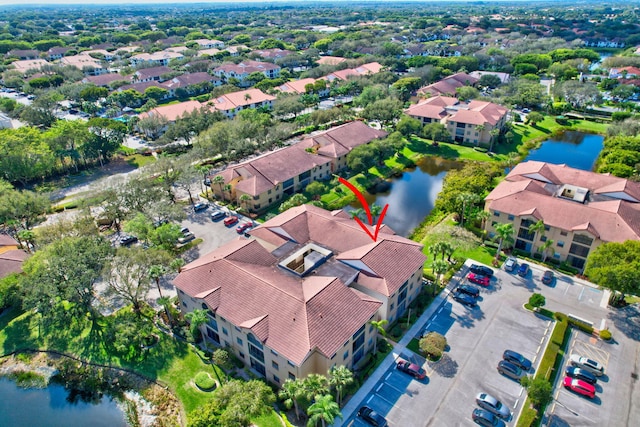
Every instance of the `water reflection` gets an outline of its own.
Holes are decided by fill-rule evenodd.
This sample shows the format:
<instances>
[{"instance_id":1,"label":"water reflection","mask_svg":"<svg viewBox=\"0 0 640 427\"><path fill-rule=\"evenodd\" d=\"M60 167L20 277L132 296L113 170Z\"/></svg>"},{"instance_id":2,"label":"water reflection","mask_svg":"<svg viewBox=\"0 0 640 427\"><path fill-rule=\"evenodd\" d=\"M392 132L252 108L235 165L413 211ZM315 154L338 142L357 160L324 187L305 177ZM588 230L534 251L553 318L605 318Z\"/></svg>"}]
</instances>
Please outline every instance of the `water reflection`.
<instances>
[{"instance_id":1,"label":"water reflection","mask_svg":"<svg viewBox=\"0 0 640 427\"><path fill-rule=\"evenodd\" d=\"M375 203L381 206L389 204L388 210L383 222L390 227L399 235L406 236L430 213L433 208L435 200L442 187L443 179L449 170L461 168L463 163L434 157L428 157L420 161L415 168L405 171L402 176L391 180L391 188L387 191L373 195L367 193L363 194L369 204ZM356 202L350 206L357 208L361 205Z\"/></svg>"}]
</instances>

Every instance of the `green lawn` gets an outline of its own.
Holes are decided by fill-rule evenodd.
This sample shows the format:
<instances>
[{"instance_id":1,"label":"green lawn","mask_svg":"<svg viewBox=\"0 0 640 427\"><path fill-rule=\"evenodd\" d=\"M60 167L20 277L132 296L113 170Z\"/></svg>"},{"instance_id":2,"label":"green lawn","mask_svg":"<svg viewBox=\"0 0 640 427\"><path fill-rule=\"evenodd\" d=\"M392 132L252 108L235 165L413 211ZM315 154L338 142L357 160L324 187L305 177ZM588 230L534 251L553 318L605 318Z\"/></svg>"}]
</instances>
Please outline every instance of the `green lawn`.
<instances>
[{"instance_id":1,"label":"green lawn","mask_svg":"<svg viewBox=\"0 0 640 427\"><path fill-rule=\"evenodd\" d=\"M421 354L419 346L419 341L417 338L413 338L409 343L407 346L407 348L417 354Z\"/></svg>"},{"instance_id":2,"label":"green lawn","mask_svg":"<svg viewBox=\"0 0 640 427\"><path fill-rule=\"evenodd\" d=\"M280 418L276 412L272 410L271 412L255 419L252 421L259 427L282 427L282 422Z\"/></svg>"},{"instance_id":3,"label":"green lawn","mask_svg":"<svg viewBox=\"0 0 640 427\"><path fill-rule=\"evenodd\" d=\"M155 157L151 155L147 156L140 154L134 154L124 157L127 163L138 168L157 161Z\"/></svg>"}]
</instances>

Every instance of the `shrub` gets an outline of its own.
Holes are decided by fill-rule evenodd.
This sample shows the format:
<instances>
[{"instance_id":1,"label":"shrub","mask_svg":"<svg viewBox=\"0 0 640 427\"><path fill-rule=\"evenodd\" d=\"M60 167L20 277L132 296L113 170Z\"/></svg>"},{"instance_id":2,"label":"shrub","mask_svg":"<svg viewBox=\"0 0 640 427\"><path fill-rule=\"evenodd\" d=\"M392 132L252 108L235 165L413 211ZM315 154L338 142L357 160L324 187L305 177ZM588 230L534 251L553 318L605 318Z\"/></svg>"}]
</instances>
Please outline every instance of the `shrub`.
<instances>
[{"instance_id":1,"label":"shrub","mask_svg":"<svg viewBox=\"0 0 640 427\"><path fill-rule=\"evenodd\" d=\"M521 382L523 386L527 391L528 397L535 407L542 408L548 404L552 399L553 386L547 379L540 377L534 377L525 376Z\"/></svg>"},{"instance_id":2,"label":"shrub","mask_svg":"<svg viewBox=\"0 0 640 427\"><path fill-rule=\"evenodd\" d=\"M529 301L529 305L533 307L534 308L539 308L545 305L546 301L545 297L542 294L538 293L533 293L530 298Z\"/></svg>"},{"instance_id":3,"label":"shrub","mask_svg":"<svg viewBox=\"0 0 640 427\"><path fill-rule=\"evenodd\" d=\"M206 372L201 371L196 374L194 381L196 385L199 389L205 391L210 391L216 387L216 383L214 379Z\"/></svg>"},{"instance_id":4,"label":"shrub","mask_svg":"<svg viewBox=\"0 0 640 427\"><path fill-rule=\"evenodd\" d=\"M603 329L605 330L601 330L599 333L600 338L604 340L609 340L612 338L612 334L611 333L608 329Z\"/></svg>"},{"instance_id":5,"label":"shrub","mask_svg":"<svg viewBox=\"0 0 640 427\"><path fill-rule=\"evenodd\" d=\"M447 342L446 338L442 335L436 332L430 332L422 338L420 340L419 344L421 351L431 358L435 360L439 359L442 355L442 352L447 348Z\"/></svg>"},{"instance_id":6,"label":"shrub","mask_svg":"<svg viewBox=\"0 0 640 427\"><path fill-rule=\"evenodd\" d=\"M530 407L526 407L522 412L518 420L517 427L528 427L533 425L536 421L538 416L538 412L534 409Z\"/></svg>"},{"instance_id":7,"label":"shrub","mask_svg":"<svg viewBox=\"0 0 640 427\"><path fill-rule=\"evenodd\" d=\"M421 350L426 354L427 358L433 361L435 361L439 360L442 356L442 351L434 346L433 346L429 344L423 344L421 341Z\"/></svg>"},{"instance_id":8,"label":"shrub","mask_svg":"<svg viewBox=\"0 0 640 427\"><path fill-rule=\"evenodd\" d=\"M481 153L487 153L488 151L488 149L483 147L478 147L476 146L472 148L474 149L474 150Z\"/></svg>"}]
</instances>

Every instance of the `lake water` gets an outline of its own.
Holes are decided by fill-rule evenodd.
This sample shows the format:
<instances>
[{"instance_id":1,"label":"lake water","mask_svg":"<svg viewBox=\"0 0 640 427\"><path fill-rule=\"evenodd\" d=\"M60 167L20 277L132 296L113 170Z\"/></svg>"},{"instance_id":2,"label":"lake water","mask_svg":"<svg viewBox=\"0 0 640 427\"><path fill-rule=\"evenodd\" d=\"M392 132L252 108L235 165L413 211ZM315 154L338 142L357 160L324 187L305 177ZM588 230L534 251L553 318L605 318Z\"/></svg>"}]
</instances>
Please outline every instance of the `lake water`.
<instances>
[{"instance_id":1,"label":"lake water","mask_svg":"<svg viewBox=\"0 0 640 427\"><path fill-rule=\"evenodd\" d=\"M374 202L382 207L386 204L390 204L383 222L390 227L398 234L402 236L408 236L414 228L420 224L433 208L435 200L442 187L444 177L449 170L462 168L462 163L435 157L427 157L418 163L415 169L411 169L404 172L401 177L392 179L390 190L373 195L367 193L363 194L370 206ZM355 208L361 207L359 203L355 202L351 206Z\"/></svg>"},{"instance_id":2,"label":"lake water","mask_svg":"<svg viewBox=\"0 0 640 427\"><path fill-rule=\"evenodd\" d=\"M52 385L43 389L24 389L19 387L12 381L5 379L0 379L0 425L8 427L20 427L24 426L33 427L126 427L127 425L124 414L115 401L107 397L103 397L99 403L95 404L80 401L72 403L68 400L69 392L63 387L59 385Z\"/></svg>"},{"instance_id":3,"label":"lake water","mask_svg":"<svg viewBox=\"0 0 640 427\"><path fill-rule=\"evenodd\" d=\"M525 160L534 160L557 164L566 164L571 167L583 170L592 171L596 160L603 147L604 137L600 135L590 134L572 131L567 131L560 136L544 141L539 149L531 150Z\"/></svg>"}]
</instances>

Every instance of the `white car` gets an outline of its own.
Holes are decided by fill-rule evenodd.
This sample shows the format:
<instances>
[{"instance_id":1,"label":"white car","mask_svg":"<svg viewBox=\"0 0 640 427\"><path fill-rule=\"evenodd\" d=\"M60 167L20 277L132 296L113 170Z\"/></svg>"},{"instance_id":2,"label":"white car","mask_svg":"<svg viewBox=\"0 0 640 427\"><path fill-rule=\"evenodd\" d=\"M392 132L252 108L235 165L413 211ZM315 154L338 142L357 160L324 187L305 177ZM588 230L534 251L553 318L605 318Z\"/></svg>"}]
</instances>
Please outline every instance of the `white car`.
<instances>
[{"instance_id":1,"label":"white car","mask_svg":"<svg viewBox=\"0 0 640 427\"><path fill-rule=\"evenodd\" d=\"M476 402L478 406L493 413L502 419L509 420L511 416L511 413L509 409L493 396L486 393L479 393L476 397Z\"/></svg>"},{"instance_id":2,"label":"white car","mask_svg":"<svg viewBox=\"0 0 640 427\"><path fill-rule=\"evenodd\" d=\"M604 375L604 368L601 363L591 359L575 354L571 354L570 359L571 365L584 369L592 373L597 376L601 376Z\"/></svg>"},{"instance_id":3,"label":"white car","mask_svg":"<svg viewBox=\"0 0 640 427\"><path fill-rule=\"evenodd\" d=\"M509 272L513 272L516 269L517 265L517 259L514 257L508 257L504 264L505 271Z\"/></svg>"}]
</instances>

